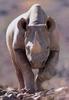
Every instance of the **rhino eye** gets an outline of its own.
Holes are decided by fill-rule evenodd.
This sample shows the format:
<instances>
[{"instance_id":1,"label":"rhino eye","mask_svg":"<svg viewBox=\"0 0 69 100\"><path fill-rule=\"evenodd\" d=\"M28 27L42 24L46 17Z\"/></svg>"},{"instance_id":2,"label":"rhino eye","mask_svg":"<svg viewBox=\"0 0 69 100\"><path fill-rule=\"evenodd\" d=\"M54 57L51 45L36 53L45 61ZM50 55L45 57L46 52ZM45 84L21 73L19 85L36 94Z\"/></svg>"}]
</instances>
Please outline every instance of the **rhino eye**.
<instances>
[{"instance_id":1,"label":"rhino eye","mask_svg":"<svg viewBox=\"0 0 69 100\"><path fill-rule=\"evenodd\" d=\"M31 31L30 27L28 27L26 33L26 35L28 38L31 33Z\"/></svg>"},{"instance_id":2,"label":"rhino eye","mask_svg":"<svg viewBox=\"0 0 69 100\"><path fill-rule=\"evenodd\" d=\"M26 31L26 37L29 37L30 33L29 31Z\"/></svg>"}]
</instances>

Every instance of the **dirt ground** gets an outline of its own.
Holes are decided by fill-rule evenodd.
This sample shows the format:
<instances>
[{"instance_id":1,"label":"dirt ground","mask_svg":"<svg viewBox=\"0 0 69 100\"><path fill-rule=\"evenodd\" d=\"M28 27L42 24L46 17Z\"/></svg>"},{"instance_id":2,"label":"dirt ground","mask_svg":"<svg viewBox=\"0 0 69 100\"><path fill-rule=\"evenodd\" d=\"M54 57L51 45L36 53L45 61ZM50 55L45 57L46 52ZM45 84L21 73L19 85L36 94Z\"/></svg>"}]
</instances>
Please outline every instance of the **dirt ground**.
<instances>
[{"instance_id":1,"label":"dirt ground","mask_svg":"<svg viewBox=\"0 0 69 100\"><path fill-rule=\"evenodd\" d=\"M60 57L57 69L59 72L58 74L49 81L43 83L43 86L45 86L45 88L58 87L63 86L67 86L69 82L69 45L68 47L69 43L69 0L43 0L45 1L41 0L0 0L0 84L5 85L14 86L12 87L17 87L18 85L17 76L16 78L15 70L13 66L7 49L5 40L6 32L7 27L10 22L19 15L23 13L28 10L31 6L32 4L36 3L40 3L44 10L48 15L53 17L55 19L58 26L60 38Z\"/></svg>"}]
</instances>

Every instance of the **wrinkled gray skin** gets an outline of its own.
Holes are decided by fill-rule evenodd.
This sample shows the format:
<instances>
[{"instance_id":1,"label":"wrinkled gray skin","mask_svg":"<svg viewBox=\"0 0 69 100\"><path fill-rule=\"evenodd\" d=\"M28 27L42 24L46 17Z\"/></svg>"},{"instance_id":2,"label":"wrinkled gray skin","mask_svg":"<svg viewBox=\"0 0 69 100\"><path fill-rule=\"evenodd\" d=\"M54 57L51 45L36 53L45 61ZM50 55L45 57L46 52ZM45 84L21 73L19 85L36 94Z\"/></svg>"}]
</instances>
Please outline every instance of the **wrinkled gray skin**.
<instances>
[{"instance_id":1,"label":"wrinkled gray skin","mask_svg":"<svg viewBox=\"0 0 69 100\"><path fill-rule=\"evenodd\" d=\"M20 84L20 88L26 88L31 91L28 92L32 93L35 92L35 88L34 75L32 71L32 69L39 69L38 76L36 80L36 83L38 90L42 89L41 87L41 83L46 80L49 79L56 74L55 68L57 61L58 63L59 51L58 37L57 33L58 34L55 30L56 29L55 22L52 18L47 16L39 4L35 4L25 13L16 18L12 21L8 27L6 35L6 39L7 45L8 48L14 64L16 71L18 79Z\"/></svg>"}]
</instances>

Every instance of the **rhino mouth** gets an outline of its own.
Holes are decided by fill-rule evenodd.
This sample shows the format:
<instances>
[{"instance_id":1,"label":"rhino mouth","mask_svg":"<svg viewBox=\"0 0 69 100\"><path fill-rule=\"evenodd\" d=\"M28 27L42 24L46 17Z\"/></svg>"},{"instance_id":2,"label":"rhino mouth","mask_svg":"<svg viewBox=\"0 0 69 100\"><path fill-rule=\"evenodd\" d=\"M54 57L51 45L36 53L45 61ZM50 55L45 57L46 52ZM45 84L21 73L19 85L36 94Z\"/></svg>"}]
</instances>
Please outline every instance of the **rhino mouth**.
<instances>
[{"instance_id":1,"label":"rhino mouth","mask_svg":"<svg viewBox=\"0 0 69 100\"><path fill-rule=\"evenodd\" d=\"M31 59L30 63L33 68L43 68L45 65L49 55L49 51L47 51L42 53L36 54L31 54Z\"/></svg>"},{"instance_id":2,"label":"rhino mouth","mask_svg":"<svg viewBox=\"0 0 69 100\"><path fill-rule=\"evenodd\" d=\"M45 67L46 61L41 61L43 62L30 62L30 63L32 67L32 68L37 69L37 68L41 68Z\"/></svg>"}]
</instances>

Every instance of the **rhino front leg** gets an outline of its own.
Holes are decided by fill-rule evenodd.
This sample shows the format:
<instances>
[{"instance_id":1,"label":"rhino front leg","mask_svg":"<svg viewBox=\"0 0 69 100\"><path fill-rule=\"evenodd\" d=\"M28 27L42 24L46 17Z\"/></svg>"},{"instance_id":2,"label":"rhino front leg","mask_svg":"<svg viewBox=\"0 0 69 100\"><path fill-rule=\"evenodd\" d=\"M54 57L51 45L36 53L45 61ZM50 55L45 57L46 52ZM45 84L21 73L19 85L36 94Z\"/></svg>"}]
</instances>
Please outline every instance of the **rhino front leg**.
<instances>
[{"instance_id":1,"label":"rhino front leg","mask_svg":"<svg viewBox=\"0 0 69 100\"><path fill-rule=\"evenodd\" d=\"M56 75L57 71L56 70L56 66L58 62L59 56L59 51L51 51L47 61L45 67L41 69L39 69L38 77L36 81L37 83L38 90L42 90L43 88L42 89L41 85L43 81L51 79L52 77Z\"/></svg>"},{"instance_id":2,"label":"rhino front leg","mask_svg":"<svg viewBox=\"0 0 69 100\"><path fill-rule=\"evenodd\" d=\"M21 71L16 61L15 55L14 54L14 50L11 48L9 48L11 58L15 68L16 73L19 83L19 88L21 88L21 89L25 87L24 84L23 76Z\"/></svg>"},{"instance_id":3,"label":"rhino front leg","mask_svg":"<svg viewBox=\"0 0 69 100\"><path fill-rule=\"evenodd\" d=\"M24 84L26 89L29 90L29 93L34 93L35 89L34 88L34 75L32 71L31 67L26 57L25 52L24 53L22 49L16 49L15 51L14 49L16 60L17 65L18 63L19 69L20 69L24 80Z\"/></svg>"}]
</instances>

